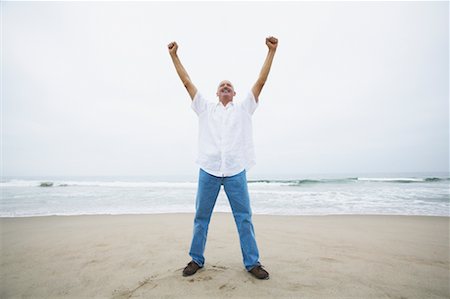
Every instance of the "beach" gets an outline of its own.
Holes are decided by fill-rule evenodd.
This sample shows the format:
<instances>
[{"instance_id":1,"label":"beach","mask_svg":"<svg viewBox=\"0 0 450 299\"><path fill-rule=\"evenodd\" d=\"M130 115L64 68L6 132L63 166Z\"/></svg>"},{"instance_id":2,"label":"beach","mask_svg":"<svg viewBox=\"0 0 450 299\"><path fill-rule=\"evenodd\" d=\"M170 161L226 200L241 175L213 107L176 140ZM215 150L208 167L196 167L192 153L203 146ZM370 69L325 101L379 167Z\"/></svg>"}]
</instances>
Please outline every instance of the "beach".
<instances>
[{"instance_id":1,"label":"beach","mask_svg":"<svg viewBox=\"0 0 450 299\"><path fill-rule=\"evenodd\" d=\"M256 237L259 247L261 262L270 273L270 279L261 281L252 277L243 266L237 231L231 214L214 212L211 220L205 254L206 266L192 277L182 277L182 270L190 259L188 253L192 235L193 213L168 214L57 216L0 218L1 228L1 298L250 298L449 298L449 217L427 216L342 215L312 216L283 216L253 215Z\"/></svg>"}]
</instances>

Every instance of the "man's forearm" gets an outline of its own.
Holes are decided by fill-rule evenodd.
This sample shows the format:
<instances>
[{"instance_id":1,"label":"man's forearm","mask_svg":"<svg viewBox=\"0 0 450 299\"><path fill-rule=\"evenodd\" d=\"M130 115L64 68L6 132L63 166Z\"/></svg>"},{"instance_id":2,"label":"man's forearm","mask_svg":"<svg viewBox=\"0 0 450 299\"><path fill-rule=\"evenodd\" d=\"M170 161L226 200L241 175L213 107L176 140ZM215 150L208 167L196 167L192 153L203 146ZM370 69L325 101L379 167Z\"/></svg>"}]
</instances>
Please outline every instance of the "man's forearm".
<instances>
[{"instance_id":1,"label":"man's forearm","mask_svg":"<svg viewBox=\"0 0 450 299\"><path fill-rule=\"evenodd\" d=\"M269 51L263 65L258 78L256 82L252 88L252 92L255 98L256 102L258 102L260 93L266 81L271 68L272 63L278 44L278 39L272 36L266 38L266 44L268 47Z\"/></svg>"},{"instance_id":2,"label":"man's forearm","mask_svg":"<svg viewBox=\"0 0 450 299\"><path fill-rule=\"evenodd\" d=\"M258 82L263 85L266 81L268 77L276 50L269 50L262 68L258 78Z\"/></svg>"},{"instance_id":3,"label":"man's forearm","mask_svg":"<svg viewBox=\"0 0 450 299\"><path fill-rule=\"evenodd\" d=\"M181 63L181 62L176 53L170 55L171 57L177 72L177 73L179 76L185 87L190 80L190 78L187 72Z\"/></svg>"},{"instance_id":4,"label":"man's forearm","mask_svg":"<svg viewBox=\"0 0 450 299\"><path fill-rule=\"evenodd\" d=\"M194 84L192 83L190 78L187 72L182 65L180 60L177 55L177 52L178 46L176 42L172 42L168 45L168 49L173 62L177 72L180 78L188 92L192 100L194 100L194 98L197 92L197 90Z\"/></svg>"}]
</instances>

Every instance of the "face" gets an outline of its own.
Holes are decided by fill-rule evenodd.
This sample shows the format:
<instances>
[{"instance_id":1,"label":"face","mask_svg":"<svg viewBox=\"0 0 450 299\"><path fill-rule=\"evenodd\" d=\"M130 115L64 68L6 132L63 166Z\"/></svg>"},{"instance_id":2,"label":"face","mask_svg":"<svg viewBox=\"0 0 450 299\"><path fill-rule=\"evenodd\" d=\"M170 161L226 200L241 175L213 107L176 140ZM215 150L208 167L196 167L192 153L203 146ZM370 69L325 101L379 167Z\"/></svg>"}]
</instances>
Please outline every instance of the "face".
<instances>
[{"instance_id":1,"label":"face","mask_svg":"<svg viewBox=\"0 0 450 299\"><path fill-rule=\"evenodd\" d=\"M236 92L234 90L234 88L231 82L227 80L222 80L219 85L216 93L220 100L232 100L232 99L236 94Z\"/></svg>"}]
</instances>

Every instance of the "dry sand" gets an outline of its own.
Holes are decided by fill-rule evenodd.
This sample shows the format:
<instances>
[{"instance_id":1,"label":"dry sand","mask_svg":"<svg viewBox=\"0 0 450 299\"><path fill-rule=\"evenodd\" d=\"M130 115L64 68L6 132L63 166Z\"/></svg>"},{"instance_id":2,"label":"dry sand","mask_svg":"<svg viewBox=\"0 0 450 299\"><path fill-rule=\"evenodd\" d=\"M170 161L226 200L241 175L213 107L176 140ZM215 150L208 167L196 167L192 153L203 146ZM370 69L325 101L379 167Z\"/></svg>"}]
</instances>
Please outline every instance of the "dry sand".
<instances>
[{"instance_id":1,"label":"dry sand","mask_svg":"<svg viewBox=\"0 0 450 299\"><path fill-rule=\"evenodd\" d=\"M401 216L274 216L254 215L254 224L262 263L270 273L270 280L260 281L252 277L243 267L237 232L231 213L213 213L205 255L206 261L205 267L192 277L182 277L181 272L189 260L188 252L192 234L193 214L94 216L61 216L18 218L1 218L1 298L239 298L449 298L449 217Z\"/></svg>"}]
</instances>

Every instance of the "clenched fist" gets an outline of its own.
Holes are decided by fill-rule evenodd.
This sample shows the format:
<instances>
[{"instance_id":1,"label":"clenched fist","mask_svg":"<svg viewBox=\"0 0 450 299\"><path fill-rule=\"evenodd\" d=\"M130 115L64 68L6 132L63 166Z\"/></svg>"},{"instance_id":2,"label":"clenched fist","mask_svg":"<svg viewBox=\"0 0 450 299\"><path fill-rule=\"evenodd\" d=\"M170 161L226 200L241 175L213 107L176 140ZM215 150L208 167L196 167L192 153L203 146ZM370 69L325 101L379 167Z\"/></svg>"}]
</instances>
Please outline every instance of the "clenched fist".
<instances>
[{"instance_id":1,"label":"clenched fist","mask_svg":"<svg viewBox=\"0 0 450 299\"><path fill-rule=\"evenodd\" d=\"M177 43L175 41L173 42L172 42L168 44L168 48L169 52L171 55L176 54L178 47Z\"/></svg>"},{"instance_id":2,"label":"clenched fist","mask_svg":"<svg viewBox=\"0 0 450 299\"><path fill-rule=\"evenodd\" d=\"M278 43L278 39L272 36L266 38L266 45L268 46L269 50L276 50Z\"/></svg>"}]
</instances>

